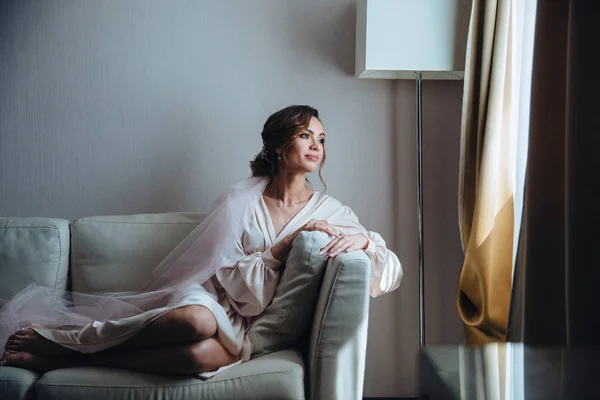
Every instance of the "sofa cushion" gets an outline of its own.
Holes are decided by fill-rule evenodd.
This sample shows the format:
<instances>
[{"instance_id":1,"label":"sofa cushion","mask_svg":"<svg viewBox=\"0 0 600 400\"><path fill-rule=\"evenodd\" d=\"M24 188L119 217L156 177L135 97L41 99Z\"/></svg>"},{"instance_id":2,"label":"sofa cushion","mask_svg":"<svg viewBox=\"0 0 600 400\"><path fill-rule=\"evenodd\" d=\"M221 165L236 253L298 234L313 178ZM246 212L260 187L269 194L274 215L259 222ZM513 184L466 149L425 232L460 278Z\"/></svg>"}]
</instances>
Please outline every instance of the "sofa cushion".
<instances>
[{"instance_id":1,"label":"sofa cushion","mask_svg":"<svg viewBox=\"0 0 600 400\"><path fill-rule=\"evenodd\" d=\"M124 216L109 216L87 217L73 221L71 229L71 244L72 248L71 267L72 290L87 293L94 292L139 290L147 280L150 273L171 250L180 242L203 220L205 214L195 213L165 213L163 214L144 214Z\"/></svg>"},{"instance_id":2,"label":"sofa cushion","mask_svg":"<svg viewBox=\"0 0 600 400\"><path fill-rule=\"evenodd\" d=\"M35 390L38 398L67 400L94 399L128 400L145 399L276 399L304 399L304 367L301 355L292 349L278 352L234 366L205 381L195 378L158 376L117 369L93 368L75 368L55 370L45 374L35 383Z\"/></svg>"},{"instance_id":3,"label":"sofa cushion","mask_svg":"<svg viewBox=\"0 0 600 400\"><path fill-rule=\"evenodd\" d=\"M320 249L330 242L331 238L327 234L318 232L301 232L294 241L272 301L265 311L255 319L248 331L249 338L253 346L252 356L254 357L292 346L304 334L311 324L318 295L327 261L319 253Z\"/></svg>"},{"instance_id":4,"label":"sofa cushion","mask_svg":"<svg viewBox=\"0 0 600 400\"><path fill-rule=\"evenodd\" d=\"M40 218L22 218L0 218L0 277L0 299L8 300L25 287L31 283L55 289L65 289L67 284L69 245L69 221L60 219Z\"/></svg>"},{"instance_id":5,"label":"sofa cushion","mask_svg":"<svg viewBox=\"0 0 600 400\"><path fill-rule=\"evenodd\" d=\"M32 386L39 377L39 374L28 370L10 367L0 367L0 398L4 400L17 400L34 399L35 395Z\"/></svg>"}]
</instances>

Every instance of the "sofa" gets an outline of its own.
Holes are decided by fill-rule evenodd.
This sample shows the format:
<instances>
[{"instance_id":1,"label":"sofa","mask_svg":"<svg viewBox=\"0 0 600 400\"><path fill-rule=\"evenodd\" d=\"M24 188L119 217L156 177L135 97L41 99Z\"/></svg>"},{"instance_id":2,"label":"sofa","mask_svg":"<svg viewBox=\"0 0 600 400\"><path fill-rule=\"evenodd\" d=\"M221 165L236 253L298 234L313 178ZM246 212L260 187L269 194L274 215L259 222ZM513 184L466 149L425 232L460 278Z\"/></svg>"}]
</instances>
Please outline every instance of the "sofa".
<instances>
[{"instance_id":1,"label":"sofa","mask_svg":"<svg viewBox=\"0 0 600 400\"><path fill-rule=\"evenodd\" d=\"M118 369L85 367L56 370L41 374L13 367L0 367L0 400L35 399L294 399L358 399L362 397L368 316L370 264L365 254L359 251L340 255L327 261L319 262L318 250L328 239L320 232L303 232L294 243L272 303L250 326L248 334L255 346L251 360L232 367L207 380L191 377L159 376ZM202 213L166 213L122 216L103 216L82 218L72 222L62 219L40 218L0 218L0 299L8 299L32 282L55 289L82 292L133 290L162 258L205 218Z\"/></svg>"}]
</instances>

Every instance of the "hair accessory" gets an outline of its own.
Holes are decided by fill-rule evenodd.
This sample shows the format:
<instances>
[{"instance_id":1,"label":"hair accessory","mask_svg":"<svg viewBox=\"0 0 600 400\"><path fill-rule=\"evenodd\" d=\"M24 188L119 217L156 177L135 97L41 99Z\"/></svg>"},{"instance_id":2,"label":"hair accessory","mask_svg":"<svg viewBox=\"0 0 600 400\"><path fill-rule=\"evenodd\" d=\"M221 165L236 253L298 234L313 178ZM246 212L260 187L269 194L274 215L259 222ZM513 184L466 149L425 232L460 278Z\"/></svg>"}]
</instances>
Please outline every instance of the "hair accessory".
<instances>
[{"instance_id":1,"label":"hair accessory","mask_svg":"<svg viewBox=\"0 0 600 400\"><path fill-rule=\"evenodd\" d=\"M272 162L268 159L265 148L264 145L261 151L258 155L258 158L260 158L264 160L268 163L270 164Z\"/></svg>"}]
</instances>

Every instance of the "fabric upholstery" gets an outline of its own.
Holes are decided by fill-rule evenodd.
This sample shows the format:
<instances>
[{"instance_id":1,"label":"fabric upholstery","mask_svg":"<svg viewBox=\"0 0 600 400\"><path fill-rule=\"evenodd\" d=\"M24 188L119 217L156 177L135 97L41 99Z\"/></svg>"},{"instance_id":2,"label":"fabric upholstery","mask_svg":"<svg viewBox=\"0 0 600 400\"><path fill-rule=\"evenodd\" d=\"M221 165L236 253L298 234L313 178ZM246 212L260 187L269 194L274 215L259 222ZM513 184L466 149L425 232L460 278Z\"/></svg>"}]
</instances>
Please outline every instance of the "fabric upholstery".
<instances>
[{"instance_id":1,"label":"fabric upholstery","mask_svg":"<svg viewBox=\"0 0 600 400\"><path fill-rule=\"evenodd\" d=\"M30 400L35 399L35 395L32 386L39 377L39 374L24 369L9 367L0 367L0 399L5 400Z\"/></svg>"},{"instance_id":2,"label":"fabric upholstery","mask_svg":"<svg viewBox=\"0 0 600 400\"><path fill-rule=\"evenodd\" d=\"M69 221L60 219L40 218L0 218L0 277L0 299L8 300L25 287L31 283L55 289L65 289L67 284L69 245Z\"/></svg>"},{"instance_id":3,"label":"fabric upholstery","mask_svg":"<svg viewBox=\"0 0 600 400\"><path fill-rule=\"evenodd\" d=\"M367 329L369 310L370 261L364 252L357 251L338 255L328 263L324 276L313 320L308 355L308 365L310 389L308 398L317 400L336 399L362 399L367 337Z\"/></svg>"},{"instance_id":4,"label":"fabric upholstery","mask_svg":"<svg viewBox=\"0 0 600 400\"><path fill-rule=\"evenodd\" d=\"M253 346L253 357L258 356L294 345L310 325L325 268L327 261L319 253L320 249L331 241L328 235L322 232L301 232L295 240L289 254L272 302L262 314L258 316L249 329L248 334Z\"/></svg>"},{"instance_id":5,"label":"fabric upholstery","mask_svg":"<svg viewBox=\"0 0 600 400\"><path fill-rule=\"evenodd\" d=\"M126 291L140 289L142 284L146 282L150 273L171 250L192 230L203 220L206 214L196 213L166 213L164 214L144 214L124 216L110 216L88 217L74 221L71 228L72 255L71 266L72 290L79 292Z\"/></svg>"},{"instance_id":6,"label":"fabric upholstery","mask_svg":"<svg viewBox=\"0 0 600 400\"><path fill-rule=\"evenodd\" d=\"M38 398L68 400L93 399L130 400L207 399L304 399L304 368L301 355L293 350L285 350L252 360L229 369L205 381L195 378L154 376L125 370L94 368L76 368L57 370L45 374L34 386Z\"/></svg>"}]
</instances>

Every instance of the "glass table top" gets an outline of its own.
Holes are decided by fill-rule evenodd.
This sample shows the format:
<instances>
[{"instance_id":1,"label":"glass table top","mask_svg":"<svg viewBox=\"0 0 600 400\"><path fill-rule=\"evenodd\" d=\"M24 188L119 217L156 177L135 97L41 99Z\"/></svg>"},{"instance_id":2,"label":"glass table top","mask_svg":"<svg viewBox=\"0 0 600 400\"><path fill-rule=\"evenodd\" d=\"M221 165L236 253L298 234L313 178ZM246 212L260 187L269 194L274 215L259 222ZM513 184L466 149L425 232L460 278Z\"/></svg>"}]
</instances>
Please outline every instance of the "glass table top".
<instances>
[{"instance_id":1,"label":"glass table top","mask_svg":"<svg viewBox=\"0 0 600 400\"><path fill-rule=\"evenodd\" d=\"M599 366L600 350L596 348L547 348L527 346L519 343L498 343L478 347L457 345L453 346L426 346L421 355L420 366L420 390L422 398L517 400L526 399L600 399L600 370Z\"/></svg>"}]
</instances>

